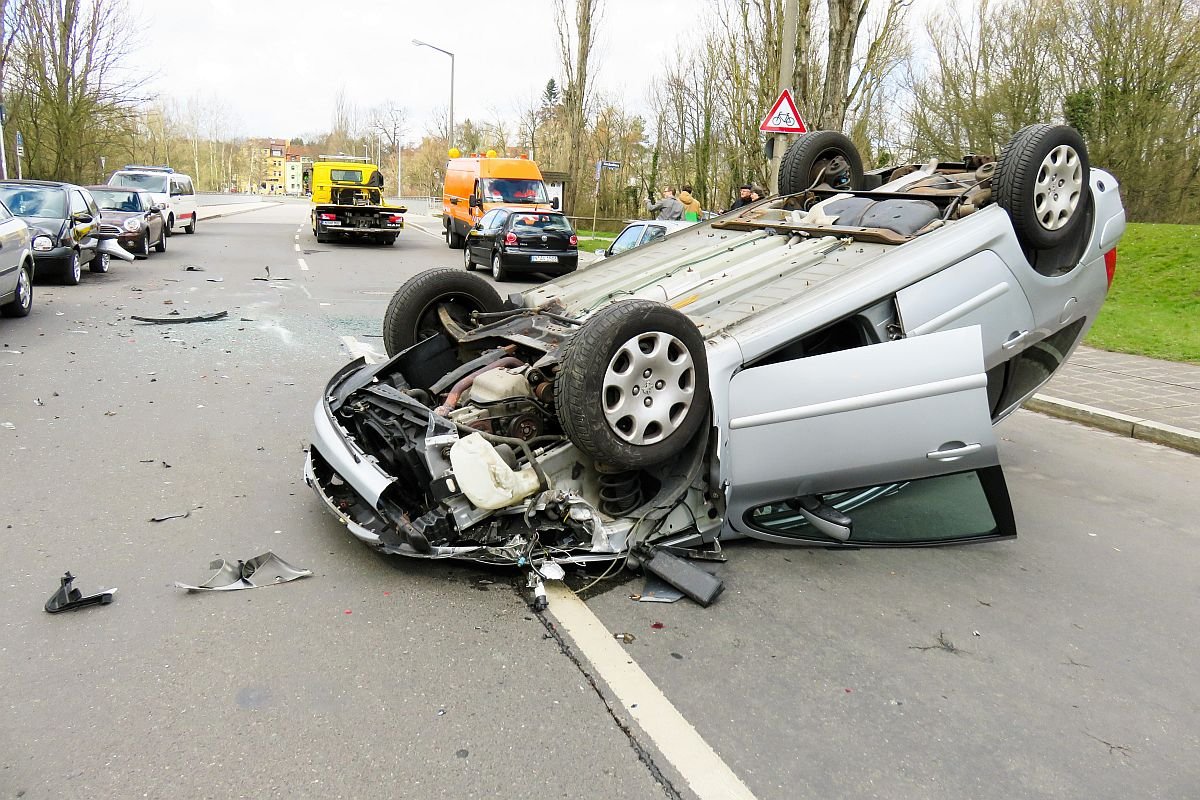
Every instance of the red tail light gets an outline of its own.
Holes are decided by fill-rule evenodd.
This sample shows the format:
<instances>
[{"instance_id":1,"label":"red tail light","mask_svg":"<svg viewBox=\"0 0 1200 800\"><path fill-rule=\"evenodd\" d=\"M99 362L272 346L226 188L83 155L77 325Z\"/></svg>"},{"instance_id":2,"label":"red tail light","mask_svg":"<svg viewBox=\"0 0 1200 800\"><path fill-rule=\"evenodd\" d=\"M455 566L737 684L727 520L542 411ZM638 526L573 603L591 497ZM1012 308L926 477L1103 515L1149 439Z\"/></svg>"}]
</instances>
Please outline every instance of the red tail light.
<instances>
[{"instance_id":1,"label":"red tail light","mask_svg":"<svg viewBox=\"0 0 1200 800\"><path fill-rule=\"evenodd\" d=\"M1114 279L1117 262L1117 249L1113 248L1104 255L1108 286L1110 289Z\"/></svg>"},{"instance_id":2,"label":"red tail light","mask_svg":"<svg viewBox=\"0 0 1200 800\"><path fill-rule=\"evenodd\" d=\"M394 224L403 222L403 215L391 215L388 220L388 222Z\"/></svg>"},{"instance_id":3,"label":"red tail light","mask_svg":"<svg viewBox=\"0 0 1200 800\"><path fill-rule=\"evenodd\" d=\"M330 213L321 213L318 217L322 220L336 220L336 214Z\"/></svg>"},{"instance_id":4,"label":"red tail light","mask_svg":"<svg viewBox=\"0 0 1200 800\"><path fill-rule=\"evenodd\" d=\"M514 232L508 232L505 237L504 240L505 245L513 246L518 244L518 240Z\"/></svg>"},{"instance_id":5,"label":"red tail light","mask_svg":"<svg viewBox=\"0 0 1200 800\"><path fill-rule=\"evenodd\" d=\"M577 246L578 242L578 236L573 234L568 241L571 246Z\"/></svg>"}]
</instances>

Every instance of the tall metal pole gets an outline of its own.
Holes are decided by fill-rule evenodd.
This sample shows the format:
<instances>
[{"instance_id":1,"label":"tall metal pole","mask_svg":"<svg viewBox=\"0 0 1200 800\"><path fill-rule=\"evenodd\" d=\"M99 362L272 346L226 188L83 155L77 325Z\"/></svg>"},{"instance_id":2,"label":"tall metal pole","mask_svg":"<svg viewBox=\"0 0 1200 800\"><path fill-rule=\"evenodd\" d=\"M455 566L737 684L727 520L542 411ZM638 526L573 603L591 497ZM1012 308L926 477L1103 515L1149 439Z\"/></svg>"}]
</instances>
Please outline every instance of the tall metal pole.
<instances>
[{"instance_id":1,"label":"tall metal pole","mask_svg":"<svg viewBox=\"0 0 1200 800\"><path fill-rule=\"evenodd\" d=\"M0 179L8 180L6 153L6 147L3 129L5 113L4 103L0 103Z\"/></svg>"},{"instance_id":2,"label":"tall metal pole","mask_svg":"<svg viewBox=\"0 0 1200 800\"><path fill-rule=\"evenodd\" d=\"M454 120L454 96L455 74L455 54L447 50L417 39L412 39L412 43L417 46L423 46L428 47L449 56L451 61L450 78L450 89L449 122L447 140L447 149L453 148Z\"/></svg>"},{"instance_id":3,"label":"tall metal pole","mask_svg":"<svg viewBox=\"0 0 1200 800\"><path fill-rule=\"evenodd\" d=\"M790 90L795 68L795 52L798 28L799 0L785 0L783 33L782 31L780 69L778 79L778 92L781 93L786 89ZM773 195L779 192L779 172L782 158L787 142L787 134L773 134L774 138L772 157L770 164L770 190Z\"/></svg>"}]
</instances>

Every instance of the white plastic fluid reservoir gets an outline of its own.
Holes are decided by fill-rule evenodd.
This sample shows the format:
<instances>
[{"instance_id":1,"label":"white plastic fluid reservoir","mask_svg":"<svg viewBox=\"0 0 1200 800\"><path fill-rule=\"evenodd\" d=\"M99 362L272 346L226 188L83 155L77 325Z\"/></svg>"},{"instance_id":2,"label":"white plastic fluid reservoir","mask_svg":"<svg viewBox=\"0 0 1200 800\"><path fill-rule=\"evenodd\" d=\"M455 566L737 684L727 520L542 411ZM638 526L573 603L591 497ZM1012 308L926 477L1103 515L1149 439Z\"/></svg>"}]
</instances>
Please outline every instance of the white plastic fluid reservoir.
<instances>
[{"instance_id":1,"label":"white plastic fluid reservoir","mask_svg":"<svg viewBox=\"0 0 1200 800\"><path fill-rule=\"evenodd\" d=\"M478 433L473 433L457 441L450 449L450 461L459 487L473 505L481 509L494 510L506 507L529 496L538 490L540 484L536 472L528 466L518 471L513 470L501 457L492 445Z\"/></svg>"},{"instance_id":2,"label":"white plastic fluid reservoir","mask_svg":"<svg viewBox=\"0 0 1200 800\"><path fill-rule=\"evenodd\" d=\"M532 393L528 381L523 374L514 373L502 368L487 371L479 375L474 379L470 392L470 399L481 402L492 402L513 397L529 397Z\"/></svg>"}]
</instances>

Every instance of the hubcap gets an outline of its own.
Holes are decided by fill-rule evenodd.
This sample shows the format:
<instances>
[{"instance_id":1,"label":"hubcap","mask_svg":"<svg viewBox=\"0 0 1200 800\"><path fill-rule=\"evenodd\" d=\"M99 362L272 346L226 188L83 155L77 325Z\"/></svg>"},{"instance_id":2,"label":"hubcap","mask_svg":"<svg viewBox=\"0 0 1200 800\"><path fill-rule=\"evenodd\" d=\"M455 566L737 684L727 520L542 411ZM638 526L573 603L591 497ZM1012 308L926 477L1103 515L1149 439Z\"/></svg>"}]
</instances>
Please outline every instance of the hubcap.
<instances>
[{"instance_id":1,"label":"hubcap","mask_svg":"<svg viewBox=\"0 0 1200 800\"><path fill-rule=\"evenodd\" d=\"M493 276L496 280L500 280L501 272L502 268L501 263L499 256L495 256L493 261L492 272Z\"/></svg>"},{"instance_id":2,"label":"hubcap","mask_svg":"<svg viewBox=\"0 0 1200 800\"><path fill-rule=\"evenodd\" d=\"M71 273L75 280L78 280L81 276L81 264L77 253L73 255L71 265Z\"/></svg>"},{"instance_id":3,"label":"hubcap","mask_svg":"<svg viewBox=\"0 0 1200 800\"><path fill-rule=\"evenodd\" d=\"M649 445L664 440L677 430L686 418L695 394L695 366L689 350L679 339L665 332L649 332L633 337L620 346L610 361L604 377L602 392L603 413L612 431L623 440L634 445Z\"/></svg>"},{"instance_id":4,"label":"hubcap","mask_svg":"<svg viewBox=\"0 0 1200 800\"><path fill-rule=\"evenodd\" d=\"M469 248L464 248L464 266L470 269L471 263L471 257Z\"/></svg>"},{"instance_id":5,"label":"hubcap","mask_svg":"<svg viewBox=\"0 0 1200 800\"><path fill-rule=\"evenodd\" d=\"M1040 225L1047 230L1053 231L1062 228L1071 220L1081 198L1083 187L1083 169L1078 153L1069 145L1061 145L1051 150L1040 166L1035 184L1034 197L1034 210Z\"/></svg>"},{"instance_id":6,"label":"hubcap","mask_svg":"<svg viewBox=\"0 0 1200 800\"><path fill-rule=\"evenodd\" d=\"M17 290L16 290L18 306L24 309L29 307L32 297L30 289L29 277L28 273L25 269L21 269L18 279Z\"/></svg>"}]
</instances>

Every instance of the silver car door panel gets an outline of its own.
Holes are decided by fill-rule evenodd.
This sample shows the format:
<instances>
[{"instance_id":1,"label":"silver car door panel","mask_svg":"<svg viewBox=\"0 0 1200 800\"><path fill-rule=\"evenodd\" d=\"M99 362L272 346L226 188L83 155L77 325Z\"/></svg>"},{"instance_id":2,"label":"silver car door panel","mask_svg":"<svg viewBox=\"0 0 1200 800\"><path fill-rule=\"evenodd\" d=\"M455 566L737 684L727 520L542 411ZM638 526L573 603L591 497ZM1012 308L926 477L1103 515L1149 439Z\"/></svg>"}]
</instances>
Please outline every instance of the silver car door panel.
<instances>
[{"instance_id":1,"label":"silver car door panel","mask_svg":"<svg viewBox=\"0 0 1200 800\"><path fill-rule=\"evenodd\" d=\"M989 412L979 326L973 326L742 370L730 381L727 489L728 519L736 522L751 507L780 499L911 480L996 465L998 461Z\"/></svg>"},{"instance_id":2,"label":"silver car door panel","mask_svg":"<svg viewBox=\"0 0 1200 800\"><path fill-rule=\"evenodd\" d=\"M1015 345L1020 343L1034 327L1033 311L1019 282L1002 260L992 251L983 251L898 292L897 305L904 330L909 337L925 335L937 331L978 325L981 329L985 366L989 368L1009 358Z\"/></svg>"}]
</instances>

